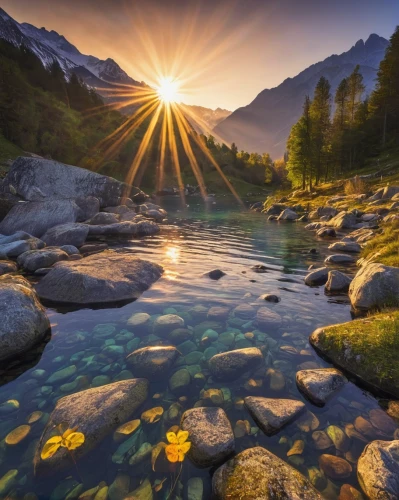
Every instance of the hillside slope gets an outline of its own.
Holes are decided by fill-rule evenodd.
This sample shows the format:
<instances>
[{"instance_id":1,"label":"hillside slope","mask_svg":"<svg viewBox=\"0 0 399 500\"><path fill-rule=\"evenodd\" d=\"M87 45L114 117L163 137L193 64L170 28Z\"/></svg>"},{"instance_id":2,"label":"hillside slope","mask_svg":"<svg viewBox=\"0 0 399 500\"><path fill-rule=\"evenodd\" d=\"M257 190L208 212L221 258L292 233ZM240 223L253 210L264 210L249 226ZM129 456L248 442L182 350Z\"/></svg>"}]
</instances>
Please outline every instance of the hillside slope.
<instances>
[{"instance_id":1,"label":"hillside slope","mask_svg":"<svg viewBox=\"0 0 399 500\"><path fill-rule=\"evenodd\" d=\"M227 143L236 142L239 148L249 151L266 152L270 153L273 158L281 157L285 150L286 141L292 126L300 117L305 96L312 96L317 82L322 75L330 81L332 95L341 80L349 75L357 64L359 64L366 88L366 95L370 93L374 86L374 82L379 65L388 44L387 40L373 33L366 41L360 40L348 51L338 55L333 55L324 60L309 67L293 78L289 78L275 88L263 90L249 105L238 109L214 128L216 134L223 138Z\"/></svg>"}]
</instances>

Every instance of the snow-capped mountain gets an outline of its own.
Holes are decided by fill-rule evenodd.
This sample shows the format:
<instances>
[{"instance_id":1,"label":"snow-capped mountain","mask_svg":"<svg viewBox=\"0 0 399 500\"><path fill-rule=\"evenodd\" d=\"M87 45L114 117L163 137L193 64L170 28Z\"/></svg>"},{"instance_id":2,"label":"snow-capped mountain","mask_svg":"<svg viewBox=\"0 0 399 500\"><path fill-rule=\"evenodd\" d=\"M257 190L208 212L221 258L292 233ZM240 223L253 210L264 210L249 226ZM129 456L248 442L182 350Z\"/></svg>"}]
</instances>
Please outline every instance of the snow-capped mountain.
<instances>
[{"instance_id":1,"label":"snow-capped mountain","mask_svg":"<svg viewBox=\"0 0 399 500\"><path fill-rule=\"evenodd\" d=\"M104 61L94 56L82 54L78 49L61 35L54 31L49 31L44 28L39 28L27 23L19 23L9 16L4 10L0 8L0 37L6 40L16 46L24 45L37 55L46 67L50 66L54 60L58 61L61 67L67 75L75 71L89 85L95 87L106 87L106 83L123 84L128 84L138 86L144 85L130 77L113 59L109 58Z\"/></svg>"},{"instance_id":2,"label":"snow-capped mountain","mask_svg":"<svg viewBox=\"0 0 399 500\"><path fill-rule=\"evenodd\" d=\"M109 58L102 60L94 56L83 54L63 36L52 30L48 31L45 27L38 28L28 23L19 23L0 8L0 38L4 39L15 46L25 46L38 56L44 66L49 67L56 59L67 76L73 72L89 86L95 89L103 97L106 102L115 102L116 98L110 96L106 89L114 89L113 85L119 84L148 87L145 82L139 82L130 77L113 59ZM187 117L197 131L201 133L207 133L221 121L229 115L230 111L218 109L214 110L198 106L187 106L193 114L197 116L198 120L191 119L188 113ZM137 105L130 105L119 110L124 113L129 114L135 110Z\"/></svg>"}]
</instances>

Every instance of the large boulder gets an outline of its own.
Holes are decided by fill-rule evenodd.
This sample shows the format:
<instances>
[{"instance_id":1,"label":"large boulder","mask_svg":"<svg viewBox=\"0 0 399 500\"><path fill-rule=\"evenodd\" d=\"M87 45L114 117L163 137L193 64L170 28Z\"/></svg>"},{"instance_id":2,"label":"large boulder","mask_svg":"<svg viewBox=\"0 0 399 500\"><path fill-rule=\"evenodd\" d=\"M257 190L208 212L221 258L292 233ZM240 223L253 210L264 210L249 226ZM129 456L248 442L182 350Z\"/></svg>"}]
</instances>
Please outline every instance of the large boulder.
<instances>
[{"instance_id":1,"label":"large boulder","mask_svg":"<svg viewBox=\"0 0 399 500\"><path fill-rule=\"evenodd\" d=\"M57 433L56 426L63 422L71 429L77 426L77 432L83 433L85 437L84 443L73 451L74 460L78 460L103 440L106 436L129 418L147 399L149 384L146 379L130 379L83 391L64 397L58 400L54 409L39 441L34 460L34 469L37 476L49 475L61 469L73 466L70 454L67 449L62 447L50 458L43 460L40 455L43 447L50 437Z\"/></svg>"},{"instance_id":2,"label":"large boulder","mask_svg":"<svg viewBox=\"0 0 399 500\"><path fill-rule=\"evenodd\" d=\"M76 203L72 200L60 199L62 200L52 200L41 202L25 202L16 204L10 211L0 224L0 233L7 235L11 235L17 231L24 231L34 236L39 237L45 234L48 229L61 224L76 222L80 213L80 209Z\"/></svg>"},{"instance_id":3,"label":"large boulder","mask_svg":"<svg viewBox=\"0 0 399 500\"><path fill-rule=\"evenodd\" d=\"M382 441L378 440L370 443L366 446L358 461L357 468L357 475L361 488L369 499L396 500L399 498L399 440L390 441Z\"/></svg>"},{"instance_id":4,"label":"large boulder","mask_svg":"<svg viewBox=\"0 0 399 500\"><path fill-rule=\"evenodd\" d=\"M42 305L41 305L35 292L31 287L27 280L20 276L15 276L5 275L0 278L0 315L1 319L0 332L0 361L23 354L26 351L30 349L44 338L50 329L50 322Z\"/></svg>"},{"instance_id":5,"label":"large boulder","mask_svg":"<svg viewBox=\"0 0 399 500\"><path fill-rule=\"evenodd\" d=\"M181 428L189 433L189 439L191 446L188 457L199 467L209 467L221 464L234 453L235 447L234 435L229 421L223 409L214 407L199 407L188 410L183 414L181 422Z\"/></svg>"},{"instance_id":6,"label":"large boulder","mask_svg":"<svg viewBox=\"0 0 399 500\"><path fill-rule=\"evenodd\" d=\"M349 229L353 228L356 224L357 221L354 213L342 211L328 221L328 225L339 229Z\"/></svg>"},{"instance_id":7,"label":"large boulder","mask_svg":"<svg viewBox=\"0 0 399 500\"><path fill-rule=\"evenodd\" d=\"M292 500L322 500L322 496L302 474L282 460L264 448L260 447L254 447L243 451L217 469L213 477L212 484L214 497L218 500L237 499L252 499L273 500L277 499Z\"/></svg>"},{"instance_id":8,"label":"large boulder","mask_svg":"<svg viewBox=\"0 0 399 500\"><path fill-rule=\"evenodd\" d=\"M388 306L395 306L399 304L399 268L387 266L377 263L371 263L361 268L356 275L350 285L349 290L349 297L352 305L355 310L362 310L379 309Z\"/></svg>"},{"instance_id":9,"label":"large boulder","mask_svg":"<svg viewBox=\"0 0 399 500\"><path fill-rule=\"evenodd\" d=\"M263 362L262 352L257 347L250 347L246 348L238 349L214 355L209 361L209 367L212 377L218 380L230 381L238 378L248 371L257 369Z\"/></svg>"},{"instance_id":10,"label":"large boulder","mask_svg":"<svg viewBox=\"0 0 399 500\"><path fill-rule=\"evenodd\" d=\"M277 433L283 427L291 422L304 411L305 405L300 401L288 399L279 399L249 396L244 399L245 406L257 424L266 435L271 436Z\"/></svg>"},{"instance_id":11,"label":"large boulder","mask_svg":"<svg viewBox=\"0 0 399 500\"><path fill-rule=\"evenodd\" d=\"M46 243L47 246L57 246L72 245L76 247L82 246L85 242L89 232L89 228L86 224L76 223L68 223L55 226L46 231L46 233L42 236L42 240Z\"/></svg>"},{"instance_id":12,"label":"large boulder","mask_svg":"<svg viewBox=\"0 0 399 500\"><path fill-rule=\"evenodd\" d=\"M126 191L127 185L112 178L81 168L46 159L25 157L19 157L13 163L3 182L5 192L12 190L24 199L30 201L60 200L64 198L97 197L102 207L119 205L120 198L126 193L127 197L132 189L134 194L140 191L136 188L130 188Z\"/></svg>"},{"instance_id":13,"label":"large boulder","mask_svg":"<svg viewBox=\"0 0 399 500\"><path fill-rule=\"evenodd\" d=\"M340 368L354 376L365 386L377 394L385 393L397 399L399 398L399 370L397 360L399 356L399 346L396 340L396 326L399 321L399 312L394 311L390 312L355 320L345 323L320 328L314 331L310 337L310 342L317 352Z\"/></svg>"},{"instance_id":14,"label":"large boulder","mask_svg":"<svg viewBox=\"0 0 399 500\"><path fill-rule=\"evenodd\" d=\"M151 346L139 349L128 355L127 362L131 367L135 376L143 377L152 380L159 380L166 376L177 359L180 355L179 351L173 346Z\"/></svg>"},{"instance_id":15,"label":"large boulder","mask_svg":"<svg viewBox=\"0 0 399 500\"><path fill-rule=\"evenodd\" d=\"M136 257L130 253L107 251L98 254L91 255L81 260L76 261L58 262L37 285L37 291L40 297L45 300L58 303L80 305L100 304L132 301L137 298L155 282L159 279L163 272L163 268L159 265Z\"/></svg>"}]
</instances>

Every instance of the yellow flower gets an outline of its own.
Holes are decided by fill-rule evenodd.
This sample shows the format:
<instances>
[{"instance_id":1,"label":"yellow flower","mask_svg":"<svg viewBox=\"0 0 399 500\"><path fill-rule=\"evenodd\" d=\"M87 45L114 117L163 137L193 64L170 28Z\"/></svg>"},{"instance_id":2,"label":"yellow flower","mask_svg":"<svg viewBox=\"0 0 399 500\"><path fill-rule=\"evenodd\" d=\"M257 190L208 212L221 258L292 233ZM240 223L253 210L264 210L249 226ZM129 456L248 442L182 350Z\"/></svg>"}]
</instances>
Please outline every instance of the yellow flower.
<instances>
[{"instance_id":1,"label":"yellow flower","mask_svg":"<svg viewBox=\"0 0 399 500\"><path fill-rule=\"evenodd\" d=\"M177 462L183 462L185 456L191 447L191 442L187 442L189 434L187 431L183 431L179 430L177 434L173 432L168 432L166 435L167 439L170 444L166 446L165 451L167 459L172 463Z\"/></svg>"},{"instance_id":2,"label":"yellow flower","mask_svg":"<svg viewBox=\"0 0 399 500\"><path fill-rule=\"evenodd\" d=\"M57 452L60 447L64 447L69 450L73 450L79 447L84 443L85 439L84 433L76 432L77 427L73 429L68 429L61 435L51 437L45 444L41 452L41 458L44 460L50 458Z\"/></svg>"}]
</instances>

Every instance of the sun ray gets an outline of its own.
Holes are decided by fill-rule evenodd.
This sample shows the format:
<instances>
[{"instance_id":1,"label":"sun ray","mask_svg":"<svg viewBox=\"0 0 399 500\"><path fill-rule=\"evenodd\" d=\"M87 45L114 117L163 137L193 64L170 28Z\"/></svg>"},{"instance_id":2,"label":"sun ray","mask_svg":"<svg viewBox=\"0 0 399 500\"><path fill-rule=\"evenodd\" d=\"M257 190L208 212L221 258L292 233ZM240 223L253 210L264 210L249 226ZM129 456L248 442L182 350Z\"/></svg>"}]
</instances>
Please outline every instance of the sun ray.
<instances>
[{"instance_id":1,"label":"sun ray","mask_svg":"<svg viewBox=\"0 0 399 500\"><path fill-rule=\"evenodd\" d=\"M191 136L197 144L208 159L216 169L231 192L240 204L244 206L243 202L234 188L223 172L222 170L209 151L203 143L197 136L196 134L190 134ZM180 111L176 106L176 112L180 117L185 125L186 131L190 129L186 118Z\"/></svg>"},{"instance_id":2,"label":"sun ray","mask_svg":"<svg viewBox=\"0 0 399 500\"><path fill-rule=\"evenodd\" d=\"M185 200L184 185L182 180L180 164L177 148L172 114L171 111L171 107L169 103L164 103L164 106L166 115L167 127L169 142L169 147L171 152L173 164L175 169L179 190L183 202L185 205Z\"/></svg>"},{"instance_id":3,"label":"sun ray","mask_svg":"<svg viewBox=\"0 0 399 500\"><path fill-rule=\"evenodd\" d=\"M179 130L185 152L189 160L191 167L196 178L200 189L201 194L204 199L207 195L206 189L203 177L201 171L190 144L187 132L184 126L181 118L182 116L179 109L177 105L173 106L174 113Z\"/></svg>"},{"instance_id":4,"label":"sun ray","mask_svg":"<svg viewBox=\"0 0 399 500\"><path fill-rule=\"evenodd\" d=\"M125 181L127 185L132 185L138 170L151 138L160 115L162 108L162 104L158 103L157 107L146 131L141 142L137 153L132 163L128 173Z\"/></svg>"},{"instance_id":5,"label":"sun ray","mask_svg":"<svg viewBox=\"0 0 399 500\"><path fill-rule=\"evenodd\" d=\"M157 178L157 185L156 192L160 192L164 186L164 176L166 148L167 130L166 110L164 109L161 134L160 141L160 159L159 164L157 170L158 173Z\"/></svg>"}]
</instances>

